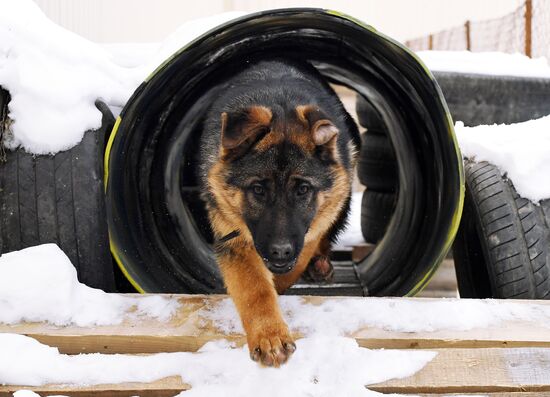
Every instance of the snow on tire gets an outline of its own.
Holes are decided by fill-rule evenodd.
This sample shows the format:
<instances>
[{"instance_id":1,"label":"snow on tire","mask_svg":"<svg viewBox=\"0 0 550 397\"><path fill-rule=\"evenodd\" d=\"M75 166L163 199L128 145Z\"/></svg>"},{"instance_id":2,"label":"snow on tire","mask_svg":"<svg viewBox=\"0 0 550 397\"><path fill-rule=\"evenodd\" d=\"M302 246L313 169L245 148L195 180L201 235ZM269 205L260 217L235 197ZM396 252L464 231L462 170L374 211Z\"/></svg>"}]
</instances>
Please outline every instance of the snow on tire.
<instances>
[{"instance_id":1,"label":"snow on tire","mask_svg":"<svg viewBox=\"0 0 550 397\"><path fill-rule=\"evenodd\" d=\"M103 170L102 163L105 132L110 130L114 120L106 105L97 104L103 114L102 128L97 131L87 131L80 143L72 149L52 155L44 155L36 156L19 149L7 152L5 160L0 166L0 247L2 254L45 243L56 243L72 261L78 273L79 280L89 286L110 291L114 290L114 277L107 230L103 190ZM6 107L9 99L7 92L0 89L0 109Z\"/></svg>"},{"instance_id":2,"label":"snow on tire","mask_svg":"<svg viewBox=\"0 0 550 397\"><path fill-rule=\"evenodd\" d=\"M476 162L467 160L465 165L466 185L465 207L460 227L455 242L453 251L461 297L523 298L528 299L550 299L550 200L543 201L539 206L519 196L510 180L502 176L498 168L487 162Z\"/></svg>"}]
</instances>

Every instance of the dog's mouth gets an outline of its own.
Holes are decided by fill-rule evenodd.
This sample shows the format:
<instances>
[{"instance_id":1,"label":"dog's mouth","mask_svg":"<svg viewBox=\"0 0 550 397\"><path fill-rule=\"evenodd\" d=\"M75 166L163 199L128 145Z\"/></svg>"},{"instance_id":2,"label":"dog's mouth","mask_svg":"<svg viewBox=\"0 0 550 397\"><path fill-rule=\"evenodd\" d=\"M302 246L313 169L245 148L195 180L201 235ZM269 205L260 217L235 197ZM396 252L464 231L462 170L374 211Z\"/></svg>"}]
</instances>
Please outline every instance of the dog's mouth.
<instances>
[{"instance_id":1,"label":"dog's mouth","mask_svg":"<svg viewBox=\"0 0 550 397\"><path fill-rule=\"evenodd\" d=\"M264 262L266 266L272 273L277 274L284 274L289 272L293 270L293 269L296 264L296 259L291 260L293 261L283 262L275 262L264 259Z\"/></svg>"}]
</instances>

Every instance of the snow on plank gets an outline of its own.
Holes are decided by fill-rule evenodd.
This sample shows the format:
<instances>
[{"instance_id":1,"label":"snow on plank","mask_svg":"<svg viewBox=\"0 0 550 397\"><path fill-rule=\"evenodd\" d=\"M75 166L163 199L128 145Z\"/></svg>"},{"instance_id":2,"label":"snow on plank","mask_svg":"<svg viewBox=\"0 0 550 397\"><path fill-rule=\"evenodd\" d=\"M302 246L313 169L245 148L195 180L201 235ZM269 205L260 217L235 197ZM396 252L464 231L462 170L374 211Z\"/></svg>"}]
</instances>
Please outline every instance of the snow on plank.
<instances>
[{"instance_id":1,"label":"snow on plank","mask_svg":"<svg viewBox=\"0 0 550 397\"><path fill-rule=\"evenodd\" d=\"M491 301L440 299L300 297L282 297L281 305L293 332L297 337L310 335L320 331L326 334L354 337L362 347L375 348L410 348L527 347L550 347L550 302L540 301ZM10 325L0 324L0 332L16 333L30 336L45 344L58 347L62 353L72 354L87 352L120 353L146 353L184 351L195 351L209 341L222 338L234 341L239 345L245 342L238 317L230 300L225 296L180 295L175 297L181 303L172 318L167 321L141 316L126 316L121 324L90 327L65 326L60 327L45 323L23 323ZM136 299L146 299L145 295Z\"/></svg>"},{"instance_id":2,"label":"snow on plank","mask_svg":"<svg viewBox=\"0 0 550 397\"><path fill-rule=\"evenodd\" d=\"M370 390L386 393L408 394L413 393L426 393L433 397L456 393L462 395L466 393L496 397L516 397L550 396L550 349L538 348L507 348L505 349L439 349L437 356L422 369L410 377L391 380L368 386ZM6 396L13 391L25 388L43 394L67 394L71 396L125 396L138 395L142 397L153 396L171 396L191 387L178 376L174 376L148 383L130 383L77 387L62 385L51 385L35 387L11 386L0 386L0 396Z\"/></svg>"}]
</instances>

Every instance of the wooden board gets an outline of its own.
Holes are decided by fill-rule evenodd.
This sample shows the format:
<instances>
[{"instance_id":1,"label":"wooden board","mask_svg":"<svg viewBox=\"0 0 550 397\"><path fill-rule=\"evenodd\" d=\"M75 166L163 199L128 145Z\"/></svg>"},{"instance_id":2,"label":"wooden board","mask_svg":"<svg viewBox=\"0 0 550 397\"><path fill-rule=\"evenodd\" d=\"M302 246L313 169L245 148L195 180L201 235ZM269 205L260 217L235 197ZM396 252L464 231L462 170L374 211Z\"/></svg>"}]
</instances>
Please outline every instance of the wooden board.
<instances>
[{"instance_id":1,"label":"wooden board","mask_svg":"<svg viewBox=\"0 0 550 397\"><path fill-rule=\"evenodd\" d=\"M48 345L58 347L62 353L73 354L88 352L117 353L145 353L183 351L195 351L208 341L222 337L241 344L245 341L243 335L220 335L214 324L200 316L199 311L227 296L182 295L177 297L181 303L181 308L173 319L167 323L149 319L134 320L130 319L121 325L87 328L73 327L57 327L41 323L31 323L9 326L0 324L0 332L8 332L28 335ZM364 328L347 336L356 338L361 346L372 348L418 348L422 349L445 348L498 347L550 347L550 329L534 323L509 322L498 326L465 331L446 331L407 333L389 331L377 328ZM347 299L345 298L304 297L304 300L312 304L318 304L328 299ZM530 301L532 303L550 305L550 301ZM420 298L410 298L416 301ZM431 298L421 298L426 301ZM516 301L525 303L529 301Z\"/></svg>"},{"instance_id":2,"label":"wooden board","mask_svg":"<svg viewBox=\"0 0 550 397\"><path fill-rule=\"evenodd\" d=\"M408 378L391 380L375 385L369 385L369 389L385 393L413 394L434 397L451 396L455 393L462 395L486 395L490 397L550 397L550 330L537 323L508 322L493 327L463 331L418 332L414 333L392 332L375 328L365 328L348 335L355 338L361 346L373 348L403 348L426 349L437 351L438 355L420 371ZM87 328L73 327L56 327L42 323L24 324L10 326L0 325L0 332L10 332L28 335L44 343L61 348L61 352L71 354L86 352L120 353L135 354L177 351L195 351L208 341L221 338L231 339L240 344L244 342L244 335L222 335L213 323L201 316L201 311L228 297L224 296L176 296L182 305L177 314L167 323L149 319L127 319L122 325ZM13 391L24 389L34 390L43 396L60 394L77 397L118 397L138 395L142 397L164 397L173 396L190 387L178 377L171 377L148 383L132 383L83 387L72 387L64 385L51 385L33 388L21 386L0 386L0 396L10 396ZM328 300L340 300L345 298L304 297L305 302L316 305ZM543 301L515 301L519 303L550 304ZM435 301L426 297L423 301Z\"/></svg>"},{"instance_id":3,"label":"wooden board","mask_svg":"<svg viewBox=\"0 0 550 397\"><path fill-rule=\"evenodd\" d=\"M531 396L550 395L550 348L517 348L495 349L488 348L484 349L437 349L438 355L422 369L411 377L387 381L376 385L369 385L369 389L385 393L409 394L414 393L444 394L455 393L502 393L494 396L506 396L505 392L532 392ZM180 391L189 389L189 385L183 383L179 377L172 377L145 384L134 383L130 384L107 385L79 388L68 388L64 386L55 386L31 388L41 394L69 394L73 396L123 396L138 395L142 397L175 395ZM0 386L0 397L24 387L18 386Z\"/></svg>"},{"instance_id":4,"label":"wooden board","mask_svg":"<svg viewBox=\"0 0 550 397\"><path fill-rule=\"evenodd\" d=\"M370 389L386 393L442 393L519 392L523 391L536 392L550 392L550 348L513 348L509 349L441 349L436 357L422 369L409 378L392 380L376 385L369 386Z\"/></svg>"},{"instance_id":5,"label":"wooden board","mask_svg":"<svg viewBox=\"0 0 550 397\"><path fill-rule=\"evenodd\" d=\"M26 387L25 390L32 390L38 393L43 397L59 395L60 393L64 393L69 397L131 397L135 396L144 397L172 397L180 393L190 389L180 389L181 383L177 378L167 378L165 382L161 385L136 383L130 384L126 384L126 389L116 388L120 385L107 385L75 389L66 387L54 386L49 387L33 388ZM420 397L526 397L550 397L550 392L498 392L496 393L445 393L427 394L423 393L414 395ZM22 389L15 387L4 387L0 386L0 397L12 397L13 392ZM162 385L162 389L155 388Z\"/></svg>"}]
</instances>

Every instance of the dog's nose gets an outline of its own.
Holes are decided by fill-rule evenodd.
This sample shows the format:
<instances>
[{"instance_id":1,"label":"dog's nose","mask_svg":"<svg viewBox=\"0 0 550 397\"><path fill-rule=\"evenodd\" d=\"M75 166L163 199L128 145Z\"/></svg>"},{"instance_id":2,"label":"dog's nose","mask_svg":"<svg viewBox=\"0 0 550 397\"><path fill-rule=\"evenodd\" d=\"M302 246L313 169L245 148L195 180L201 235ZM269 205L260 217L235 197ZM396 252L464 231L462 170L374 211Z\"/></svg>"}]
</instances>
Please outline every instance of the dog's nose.
<instances>
[{"instance_id":1,"label":"dog's nose","mask_svg":"<svg viewBox=\"0 0 550 397\"><path fill-rule=\"evenodd\" d=\"M287 262L294 258L294 250L292 245L288 241L283 243L272 243L269 249L270 257L269 259L274 262Z\"/></svg>"}]
</instances>

